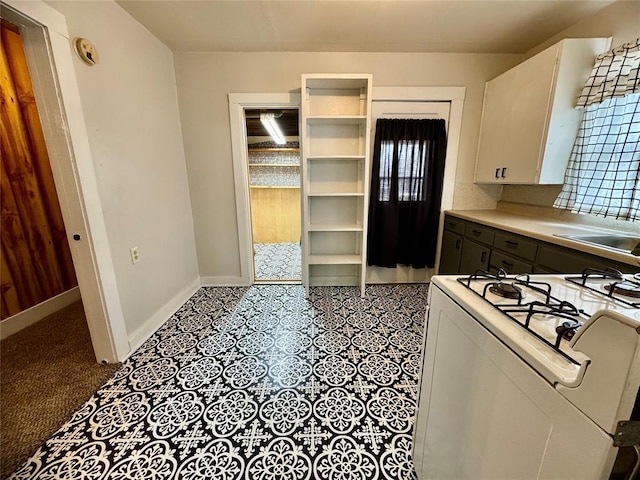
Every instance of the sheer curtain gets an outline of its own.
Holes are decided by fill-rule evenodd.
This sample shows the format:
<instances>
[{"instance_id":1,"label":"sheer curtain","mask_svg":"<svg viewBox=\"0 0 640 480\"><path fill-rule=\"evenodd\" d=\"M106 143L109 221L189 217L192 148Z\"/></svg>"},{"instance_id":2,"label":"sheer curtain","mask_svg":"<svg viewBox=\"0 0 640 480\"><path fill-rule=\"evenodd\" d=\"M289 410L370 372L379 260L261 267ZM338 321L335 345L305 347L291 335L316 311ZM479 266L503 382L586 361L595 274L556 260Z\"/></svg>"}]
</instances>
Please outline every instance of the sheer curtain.
<instances>
[{"instance_id":1,"label":"sheer curtain","mask_svg":"<svg viewBox=\"0 0 640 480\"><path fill-rule=\"evenodd\" d=\"M639 77L640 57L640 38L597 57L593 70L577 102L577 107L584 107L584 116L571 155L565 176L564 187L553 206L568 209L575 213L584 213L631 221L640 221L640 81Z\"/></svg>"},{"instance_id":2,"label":"sheer curtain","mask_svg":"<svg viewBox=\"0 0 640 480\"><path fill-rule=\"evenodd\" d=\"M393 268L399 264L422 268L434 266L446 152L446 132L444 120L420 119L377 119L372 168L368 237L368 264Z\"/></svg>"}]
</instances>

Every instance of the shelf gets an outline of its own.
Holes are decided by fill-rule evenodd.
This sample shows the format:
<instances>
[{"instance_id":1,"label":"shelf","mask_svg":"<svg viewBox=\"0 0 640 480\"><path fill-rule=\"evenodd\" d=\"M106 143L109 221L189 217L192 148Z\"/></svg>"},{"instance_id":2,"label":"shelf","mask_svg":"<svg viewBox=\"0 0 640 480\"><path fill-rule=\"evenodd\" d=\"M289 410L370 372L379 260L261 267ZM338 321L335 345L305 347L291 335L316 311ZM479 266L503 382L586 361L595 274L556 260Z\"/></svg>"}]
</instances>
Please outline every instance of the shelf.
<instances>
[{"instance_id":1,"label":"shelf","mask_svg":"<svg viewBox=\"0 0 640 480\"><path fill-rule=\"evenodd\" d=\"M308 194L311 196L319 196L331 194L352 195L364 194L365 189L364 182L364 169L363 162L359 160L350 160L338 159L329 158L307 163L307 176Z\"/></svg>"},{"instance_id":2,"label":"shelf","mask_svg":"<svg viewBox=\"0 0 640 480\"><path fill-rule=\"evenodd\" d=\"M247 149L249 153L260 152L260 153L267 152L298 152L301 150L298 148L250 148L250 147Z\"/></svg>"},{"instance_id":3,"label":"shelf","mask_svg":"<svg viewBox=\"0 0 640 480\"><path fill-rule=\"evenodd\" d=\"M311 156L311 155L306 157L307 160L312 162L326 160L334 160L338 161L340 160L351 161L362 160L366 159L364 155L315 155Z\"/></svg>"},{"instance_id":4,"label":"shelf","mask_svg":"<svg viewBox=\"0 0 640 480\"><path fill-rule=\"evenodd\" d=\"M302 79L302 102L301 107L303 131L301 130L303 195L302 207L304 231L302 237L303 283L306 288L317 285L360 285L361 295L364 295L366 264L366 230L370 137L370 121L372 76L363 74L303 74Z\"/></svg>"},{"instance_id":5,"label":"shelf","mask_svg":"<svg viewBox=\"0 0 640 480\"><path fill-rule=\"evenodd\" d=\"M308 224L307 228L309 232L363 232L363 226L358 224Z\"/></svg>"},{"instance_id":6,"label":"shelf","mask_svg":"<svg viewBox=\"0 0 640 480\"><path fill-rule=\"evenodd\" d=\"M250 189L300 189L300 186L268 186L250 185Z\"/></svg>"},{"instance_id":7,"label":"shelf","mask_svg":"<svg viewBox=\"0 0 640 480\"><path fill-rule=\"evenodd\" d=\"M364 224L364 196L310 196L306 195L303 204L307 213L305 217L308 224L321 225L345 225Z\"/></svg>"},{"instance_id":8,"label":"shelf","mask_svg":"<svg viewBox=\"0 0 640 480\"><path fill-rule=\"evenodd\" d=\"M365 193L361 192L322 192L316 193L310 192L306 194L309 197L363 197Z\"/></svg>"},{"instance_id":9,"label":"shelf","mask_svg":"<svg viewBox=\"0 0 640 480\"><path fill-rule=\"evenodd\" d=\"M306 88L311 89L319 89L323 90L328 89L343 89L354 90L369 86L366 77L358 77L354 78L349 74L329 76L322 74L315 75L314 74L307 75Z\"/></svg>"},{"instance_id":10,"label":"shelf","mask_svg":"<svg viewBox=\"0 0 640 480\"><path fill-rule=\"evenodd\" d=\"M366 116L359 115L355 116L347 115L337 115L335 116L313 116L306 119L308 125L356 125L365 124L367 120Z\"/></svg>"},{"instance_id":11,"label":"shelf","mask_svg":"<svg viewBox=\"0 0 640 480\"><path fill-rule=\"evenodd\" d=\"M362 277L362 264L308 264L309 274L309 286L358 286Z\"/></svg>"},{"instance_id":12,"label":"shelf","mask_svg":"<svg viewBox=\"0 0 640 480\"><path fill-rule=\"evenodd\" d=\"M310 255L307 257L309 265L349 265L360 264L362 263L362 259L361 255Z\"/></svg>"},{"instance_id":13,"label":"shelf","mask_svg":"<svg viewBox=\"0 0 640 480\"><path fill-rule=\"evenodd\" d=\"M343 124L327 123L319 123L317 124L309 124L305 130L307 131L305 146L305 152L307 157L324 157L331 156L335 157L354 156L363 156L367 146L365 142L367 128L364 124L342 123Z\"/></svg>"},{"instance_id":14,"label":"shelf","mask_svg":"<svg viewBox=\"0 0 640 480\"><path fill-rule=\"evenodd\" d=\"M358 258L362 261L361 252L361 247L362 231L314 231L308 232L307 243L309 256L316 259L329 258L339 258L339 261L326 261L320 260L315 263L328 263L351 264L353 259Z\"/></svg>"},{"instance_id":15,"label":"shelf","mask_svg":"<svg viewBox=\"0 0 640 480\"><path fill-rule=\"evenodd\" d=\"M251 167L299 167L302 165L298 164L282 164L274 163L276 164L270 163L249 163L248 166Z\"/></svg>"}]
</instances>

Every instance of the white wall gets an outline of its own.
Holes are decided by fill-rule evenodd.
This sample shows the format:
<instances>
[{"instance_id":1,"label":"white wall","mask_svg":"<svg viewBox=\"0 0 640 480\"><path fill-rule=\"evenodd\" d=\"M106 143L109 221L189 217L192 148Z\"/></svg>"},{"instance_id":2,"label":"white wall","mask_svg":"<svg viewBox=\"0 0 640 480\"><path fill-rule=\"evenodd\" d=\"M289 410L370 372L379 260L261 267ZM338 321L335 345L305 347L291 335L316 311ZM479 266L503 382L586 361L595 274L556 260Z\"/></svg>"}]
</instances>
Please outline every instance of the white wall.
<instances>
[{"instance_id":1,"label":"white wall","mask_svg":"<svg viewBox=\"0 0 640 480\"><path fill-rule=\"evenodd\" d=\"M76 58L74 62L96 175L126 328L129 338L140 339L155 328L199 283L192 216L178 108L172 52L114 2L66 2L52 1L48 3L65 15L71 37L80 36L90 39L97 47L100 57L99 65L89 67ZM133 266L130 257L130 249L133 245L139 247L141 262Z\"/></svg>"},{"instance_id":2,"label":"white wall","mask_svg":"<svg viewBox=\"0 0 640 480\"><path fill-rule=\"evenodd\" d=\"M186 53L175 53L176 76L191 198L193 209L200 274L204 277L240 277L240 269L228 103L227 93L282 93L299 90L301 73L372 73L374 86L466 86L466 91L454 204L455 208L494 208L501 191L500 187L472 185L484 85L485 81L503 72L521 60L520 55L466 54L309 53Z\"/></svg>"}]
</instances>

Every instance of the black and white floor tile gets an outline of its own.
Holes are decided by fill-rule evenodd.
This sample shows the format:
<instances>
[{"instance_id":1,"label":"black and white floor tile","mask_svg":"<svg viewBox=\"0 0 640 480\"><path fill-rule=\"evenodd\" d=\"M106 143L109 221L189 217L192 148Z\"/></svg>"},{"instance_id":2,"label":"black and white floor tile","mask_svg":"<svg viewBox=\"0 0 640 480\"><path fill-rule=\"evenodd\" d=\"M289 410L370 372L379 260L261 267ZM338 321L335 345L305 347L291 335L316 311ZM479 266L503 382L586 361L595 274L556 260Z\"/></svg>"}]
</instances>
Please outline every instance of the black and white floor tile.
<instances>
[{"instance_id":1,"label":"black and white floor tile","mask_svg":"<svg viewBox=\"0 0 640 480\"><path fill-rule=\"evenodd\" d=\"M302 273L301 262L301 248L299 243L254 243L255 277L256 281L267 281L271 280L280 281L300 281Z\"/></svg>"},{"instance_id":2,"label":"black and white floor tile","mask_svg":"<svg viewBox=\"0 0 640 480\"><path fill-rule=\"evenodd\" d=\"M418 285L369 286L363 299L355 287L313 287L308 299L300 285L265 285L246 288L202 288L157 332L123 364L121 369L52 437L12 475L13 479L153 480L176 479L309 480L414 479L410 455L427 287Z\"/></svg>"}]
</instances>

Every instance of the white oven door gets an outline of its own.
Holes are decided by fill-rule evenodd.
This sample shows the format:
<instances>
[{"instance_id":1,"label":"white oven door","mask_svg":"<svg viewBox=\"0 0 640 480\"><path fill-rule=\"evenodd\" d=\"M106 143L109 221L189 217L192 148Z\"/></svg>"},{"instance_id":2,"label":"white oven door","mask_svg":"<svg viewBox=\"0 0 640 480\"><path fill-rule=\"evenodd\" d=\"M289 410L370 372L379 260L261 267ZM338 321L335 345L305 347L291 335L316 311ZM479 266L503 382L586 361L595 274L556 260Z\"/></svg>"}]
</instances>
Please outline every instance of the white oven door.
<instances>
[{"instance_id":1,"label":"white oven door","mask_svg":"<svg viewBox=\"0 0 640 480\"><path fill-rule=\"evenodd\" d=\"M428 329L414 439L414 460L419 480L472 479L590 479L607 478L614 460L616 450L610 437L562 396L557 391L438 288L431 288Z\"/></svg>"}]
</instances>

